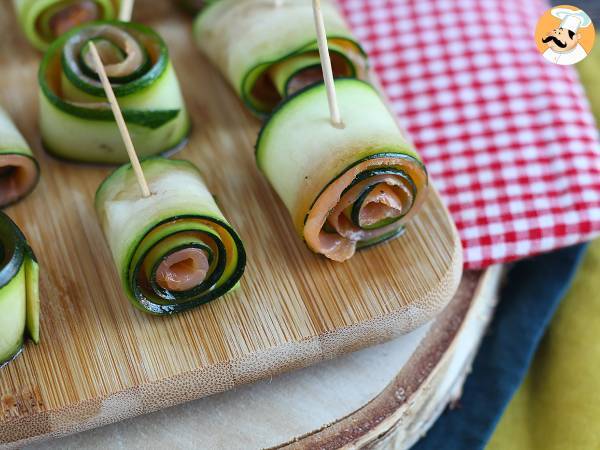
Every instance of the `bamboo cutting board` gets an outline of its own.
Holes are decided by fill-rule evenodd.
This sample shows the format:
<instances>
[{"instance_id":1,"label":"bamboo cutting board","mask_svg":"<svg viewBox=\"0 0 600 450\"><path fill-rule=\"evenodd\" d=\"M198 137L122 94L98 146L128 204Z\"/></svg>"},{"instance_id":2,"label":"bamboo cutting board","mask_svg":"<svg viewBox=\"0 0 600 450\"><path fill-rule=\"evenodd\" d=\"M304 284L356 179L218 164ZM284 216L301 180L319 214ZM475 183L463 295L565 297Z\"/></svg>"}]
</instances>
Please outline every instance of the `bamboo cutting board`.
<instances>
[{"instance_id":1,"label":"bamboo cutting board","mask_svg":"<svg viewBox=\"0 0 600 450\"><path fill-rule=\"evenodd\" d=\"M385 343L271 379L146 415L86 432L28 446L23 450L106 450L146 450L150 446L155 449L240 450L258 449L313 450L354 449L407 450L425 433L449 403L450 408L459 405L463 385L495 307L504 270L501 266L494 266L483 272L465 271L458 290L453 299L435 319L412 332Z\"/></svg>"},{"instance_id":2,"label":"bamboo cutting board","mask_svg":"<svg viewBox=\"0 0 600 450\"><path fill-rule=\"evenodd\" d=\"M42 166L42 179L36 191L22 203L7 210L27 236L41 263L42 343L37 347L30 344L19 358L0 371L0 444L20 445L45 436L57 436L91 428L225 390L377 343L416 328L439 312L453 296L461 276L462 263L460 241L447 212L435 192L401 239L361 252L347 264L335 264L309 252L295 234L287 212L254 165L253 146L260 125L245 110L216 71L207 63L193 45L189 19L177 11L170 1L141 1L137 2L134 18L155 27L167 41L195 127L188 147L178 155L197 164L230 221L238 229L247 247L248 265L240 290L191 312L168 318L155 318L134 310L122 293L109 251L96 219L92 202L96 188L111 169L70 164L51 158L41 150L37 119L36 75L40 57L27 43L18 29L9 2L0 4L0 100L31 144Z\"/></svg>"}]
</instances>

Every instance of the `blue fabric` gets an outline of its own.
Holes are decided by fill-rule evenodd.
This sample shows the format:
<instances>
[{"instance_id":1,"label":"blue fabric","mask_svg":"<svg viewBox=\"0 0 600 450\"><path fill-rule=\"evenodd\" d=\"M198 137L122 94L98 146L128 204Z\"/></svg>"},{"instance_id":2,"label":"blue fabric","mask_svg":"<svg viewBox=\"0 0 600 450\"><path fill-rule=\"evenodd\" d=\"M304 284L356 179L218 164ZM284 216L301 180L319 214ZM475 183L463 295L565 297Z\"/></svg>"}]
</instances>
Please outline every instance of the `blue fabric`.
<instances>
[{"instance_id":1,"label":"blue fabric","mask_svg":"<svg viewBox=\"0 0 600 450\"><path fill-rule=\"evenodd\" d=\"M491 436L504 410L524 378L540 341L558 305L565 294L587 246L578 245L515 263L510 269L500 295L500 300L489 330L484 338L479 352L474 362L472 374L467 378L458 407L446 410L423 439L414 446L413 450L475 450L484 448Z\"/></svg>"}]
</instances>

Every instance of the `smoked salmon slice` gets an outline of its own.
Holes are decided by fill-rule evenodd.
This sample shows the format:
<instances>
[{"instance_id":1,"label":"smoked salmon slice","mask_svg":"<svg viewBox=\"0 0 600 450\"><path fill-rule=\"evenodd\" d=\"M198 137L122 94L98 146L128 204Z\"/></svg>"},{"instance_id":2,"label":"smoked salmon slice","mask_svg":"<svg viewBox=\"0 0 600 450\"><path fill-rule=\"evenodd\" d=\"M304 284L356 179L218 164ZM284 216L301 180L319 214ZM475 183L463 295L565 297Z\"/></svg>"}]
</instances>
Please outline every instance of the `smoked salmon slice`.
<instances>
[{"instance_id":1,"label":"smoked salmon slice","mask_svg":"<svg viewBox=\"0 0 600 450\"><path fill-rule=\"evenodd\" d=\"M39 166L29 146L19 131L6 111L0 107L0 207L4 207L17 202L30 193L36 185L39 179Z\"/></svg>"},{"instance_id":2,"label":"smoked salmon slice","mask_svg":"<svg viewBox=\"0 0 600 450\"><path fill-rule=\"evenodd\" d=\"M200 249L196 248L185 248L169 255L162 261L157 270L156 274L159 285L165 289L175 291L181 292L189 290L201 284L205 279L209 269L209 262L206 253Z\"/></svg>"},{"instance_id":3,"label":"smoked salmon slice","mask_svg":"<svg viewBox=\"0 0 600 450\"><path fill-rule=\"evenodd\" d=\"M328 186L316 201L308 216L304 230L304 236L307 243L312 250L338 262L346 261L354 255L358 244L362 241L370 241L386 235L402 226L411 216L416 200L416 193L410 189L420 185L422 191L426 185L426 178L420 172L419 165L403 158L384 157L380 159L370 159L353 167ZM400 167L404 169L396 174L377 175L377 171L373 171L374 175L351 186L353 182L360 174L377 167ZM358 207L357 221L353 221L346 212L365 194L362 202ZM408 182L407 174L411 174L417 182Z\"/></svg>"}]
</instances>

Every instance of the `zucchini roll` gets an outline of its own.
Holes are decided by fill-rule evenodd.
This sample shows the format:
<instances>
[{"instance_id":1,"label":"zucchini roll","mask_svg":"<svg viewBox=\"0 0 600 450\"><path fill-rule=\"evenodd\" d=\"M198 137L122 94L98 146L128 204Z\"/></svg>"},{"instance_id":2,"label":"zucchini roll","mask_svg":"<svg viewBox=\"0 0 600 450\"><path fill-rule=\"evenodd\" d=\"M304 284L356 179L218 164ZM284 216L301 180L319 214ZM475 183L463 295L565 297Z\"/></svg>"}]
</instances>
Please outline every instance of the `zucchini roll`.
<instances>
[{"instance_id":1,"label":"zucchini roll","mask_svg":"<svg viewBox=\"0 0 600 450\"><path fill-rule=\"evenodd\" d=\"M141 162L152 196L143 199L130 163L120 167L103 182L96 193L96 208L103 231L110 247L125 291L134 306L144 311L159 315L181 312L218 298L236 286L244 271L246 258L242 241L223 216L195 166L186 161L155 157Z\"/></svg>"},{"instance_id":2,"label":"zucchini roll","mask_svg":"<svg viewBox=\"0 0 600 450\"><path fill-rule=\"evenodd\" d=\"M303 237L310 249L336 261L345 261L353 256L356 249L376 244L400 234L406 222L419 210L427 192L428 176L425 168L417 154L398 128L395 120L375 89L368 83L354 79L340 79L335 81L341 114L346 127L340 128L333 127L329 119L327 96L324 83L313 85L299 92L282 103L263 126L256 147L257 163L289 210L298 233Z\"/></svg>"},{"instance_id":3,"label":"zucchini roll","mask_svg":"<svg viewBox=\"0 0 600 450\"><path fill-rule=\"evenodd\" d=\"M0 106L0 207L4 207L20 200L30 193L36 185L39 179L39 166L32 153L27 143L6 112Z\"/></svg>"},{"instance_id":4,"label":"zucchini roll","mask_svg":"<svg viewBox=\"0 0 600 450\"><path fill-rule=\"evenodd\" d=\"M79 25L96 20L107 20L116 18L119 8L120 0L12 0L21 26L30 43L40 50L44 50L57 38L71 29Z\"/></svg>"},{"instance_id":5,"label":"zucchini roll","mask_svg":"<svg viewBox=\"0 0 600 450\"><path fill-rule=\"evenodd\" d=\"M96 70L90 51L90 42L94 42L104 63L107 74L118 100L138 154L142 157L163 153L183 145L189 132L190 122L180 90L179 84L165 44L158 34L143 25L113 21L91 23L75 29L64 35L52 44L46 53L39 69L40 105L40 127L44 146L51 154L68 160L97 163L125 163L128 157Z\"/></svg>"},{"instance_id":6,"label":"zucchini roll","mask_svg":"<svg viewBox=\"0 0 600 450\"><path fill-rule=\"evenodd\" d=\"M274 0L219 0L208 4L195 21L194 32L197 45L222 72L248 107L257 115L264 116L271 112L280 100L306 86L322 80L322 76L311 1L284 0L279 7ZM328 33L328 40L334 75L338 77L365 77L367 68L366 54L354 39L344 20L332 1L323 0L322 9Z\"/></svg>"},{"instance_id":7,"label":"zucchini roll","mask_svg":"<svg viewBox=\"0 0 600 450\"><path fill-rule=\"evenodd\" d=\"M5 214L0 212L0 330L0 367L19 354L23 346L25 336L28 335L35 343L39 343L39 313L40 309L39 298L39 268L33 252L16 224Z\"/></svg>"}]
</instances>

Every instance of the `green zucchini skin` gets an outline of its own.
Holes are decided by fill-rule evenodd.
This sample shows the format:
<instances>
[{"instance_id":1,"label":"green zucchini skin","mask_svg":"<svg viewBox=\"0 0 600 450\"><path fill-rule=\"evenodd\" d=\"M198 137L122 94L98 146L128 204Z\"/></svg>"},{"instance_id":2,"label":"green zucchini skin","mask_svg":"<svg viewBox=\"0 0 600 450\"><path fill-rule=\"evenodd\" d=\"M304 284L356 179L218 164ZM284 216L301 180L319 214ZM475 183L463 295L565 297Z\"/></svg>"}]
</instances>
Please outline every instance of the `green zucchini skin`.
<instances>
[{"instance_id":1,"label":"green zucchini skin","mask_svg":"<svg viewBox=\"0 0 600 450\"><path fill-rule=\"evenodd\" d=\"M31 193L35 188L38 183L40 175L40 167L29 146L4 109L0 105L0 169L6 171L0 175L0 209L18 202Z\"/></svg>"},{"instance_id":2,"label":"green zucchini skin","mask_svg":"<svg viewBox=\"0 0 600 450\"><path fill-rule=\"evenodd\" d=\"M151 29L139 24L114 21L98 21L76 28L55 41L44 55L38 74L41 134L44 147L52 155L65 160L88 163L119 164L128 162L128 156L101 85L97 78L81 60L81 55L88 41L99 37L118 33L118 37L126 36L143 51L148 61L134 70L136 77L115 77L110 79L137 151L141 158L171 152L182 147L189 135L191 124L174 69L169 59L168 50L162 38Z\"/></svg>"},{"instance_id":3,"label":"green zucchini skin","mask_svg":"<svg viewBox=\"0 0 600 450\"><path fill-rule=\"evenodd\" d=\"M153 157L142 161L142 166L151 191L153 195L147 199L142 198L133 172L129 164L120 167L107 178L97 190L95 204L100 223L112 253L124 290L132 304L142 311L157 315L168 315L185 311L213 300L225 294L237 286L244 272L246 261L246 253L242 242L237 233L224 217L204 183L197 168L187 161ZM174 291L157 285L156 270L159 264L175 250L210 247L209 257L210 269L202 283L187 291Z\"/></svg>"},{"instance_id":4,"label":"green zucchini skin","mask_svg":"<svg viewBox=\"0 0 600 450\"><path fill-rule=\"evenodd\" d=\"M311 2L288 1L275 8L272 0L221 0L209 3L199 15L194 22L194 34L197 45L220 70L249 109L258 117L266 117L285 95L291 79L310 66L299 64L297 59L303 59L307 56L318 56L318 47L315 36ZM366 77L368 64L366 54L353 36L333 2L328 0L321 2L334 69L334 76L347 76ZM286 78L274 81L271 71L287 64L291 66L282 68ZM258 92L259 86L264 92Z\"/></svg>"},{"instance_id":5,"label":"green zucchini skin","mask_svg":"<svg viewBox=\"0 0 600 450\"><path fill-rule=\"evenodd\" d=\"M39 342L39 296L38 291L39 273L35 256L22 233L13 221L4 213L0 211L0 355L0 367L10 361L21 352L26 334L30 334L34 337L34 341ZM29 305L38 304L37 310L33 310ZM27 298L30 294L38 298Z\"/></svg>"},{"instance_id":6,"label":"green zucchini skin","mask_svg":"<svg viewBox=\"0 0 600 450\"><path fill-rule=\"evenodd\" d=\"M298 233L312 250L337 261L343 261L352 256L353 250L340 255L331 250L323 250L317 230L339 238L354 249L366 248L398 236L413 216L419 211L428 191L428 172L413 147L399 129L393 117L374 87L368 83L357 79L337 79L335 82L341 114L345 124L343 129L332 127L329 118L325 85L321 82L303 89L282 102L265 122L256 143L256 159L258 167L268 179L289 210ZM388 216L368 226L361 226L358 217L368 197L377 185L393 191L401 205L396 216ZM350 230L345 225L343 233L329 220L342 204L344 220L354 227Z\"/></svg>"},{"instance_id":7,"label":"green zucchini skin","mask_svg":"<svg viewBox=\"0 0 600 450\"><path fill-rule=\"evenodd\" d=\"M59 11L65 7L82 2L81 0L12 0L14 8L21 26L25 35L31 44L39 50L45 51L48 47L58 36L46 30L40 29L39 24L46 14L53 10ZM95 5L98 10L99 15L95 20L111 20L116 18L119 8L120 0L91 0Z\"/></svg>"}]
</instances>

